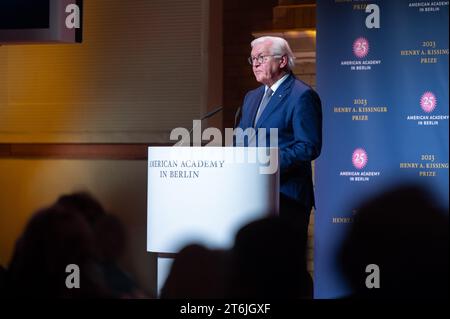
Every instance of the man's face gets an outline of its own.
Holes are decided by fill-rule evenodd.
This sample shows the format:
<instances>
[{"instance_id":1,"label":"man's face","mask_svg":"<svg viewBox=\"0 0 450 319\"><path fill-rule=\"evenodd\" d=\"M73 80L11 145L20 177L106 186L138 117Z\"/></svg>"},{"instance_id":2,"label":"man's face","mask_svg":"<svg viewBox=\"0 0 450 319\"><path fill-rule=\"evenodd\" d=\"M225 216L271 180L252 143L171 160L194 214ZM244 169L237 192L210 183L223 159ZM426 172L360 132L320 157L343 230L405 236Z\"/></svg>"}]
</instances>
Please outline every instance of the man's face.
<instances>
[{"instance_id":1,"label":"man's face","mask_svg":"<svg viewBox=\"0 0 450 319\"><path fill-rule=\"evenodd\" d=\"M285 66L287 61L286 57L273 57L271 49L272 41L266 41L261 43L257 44L252 48L251 55L252 58L257 58L261 56L265 56L266 57L262 63L255 60L252 67L254 75L257 81L270 87L284 74L281 68Z\"/></svg>"}]
</instances>

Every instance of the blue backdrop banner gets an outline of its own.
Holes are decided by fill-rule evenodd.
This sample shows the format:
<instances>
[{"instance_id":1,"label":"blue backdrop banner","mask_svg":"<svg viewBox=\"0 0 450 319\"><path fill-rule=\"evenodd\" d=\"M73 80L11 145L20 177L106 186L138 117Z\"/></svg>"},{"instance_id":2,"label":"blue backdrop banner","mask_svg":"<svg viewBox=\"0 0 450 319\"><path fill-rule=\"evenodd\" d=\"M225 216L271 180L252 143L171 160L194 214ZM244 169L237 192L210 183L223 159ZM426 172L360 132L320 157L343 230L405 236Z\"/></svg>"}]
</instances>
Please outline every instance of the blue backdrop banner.
<instances>
[{"instance_id":1,"label":"blue backdrop banner","mask_svg":"<svg viewBox=\"0 0 450 319\"><path fill-rule=\"evenodd\" d=\"M412 182L424 185L434 194L441 205L448 208L449 200L448 162L449 158L449 77L448 69L449 43L449 1L390 0L380 1L336 0L317 0L317 89L322 101L324 116L323 152L316 163L315 257L314 262L315 298L331 298L342 297L350 292L337 269L336 254L344 236L351 225L353 214L360 203L389 187L396 184Z\"/></svg>"}]
</instances>

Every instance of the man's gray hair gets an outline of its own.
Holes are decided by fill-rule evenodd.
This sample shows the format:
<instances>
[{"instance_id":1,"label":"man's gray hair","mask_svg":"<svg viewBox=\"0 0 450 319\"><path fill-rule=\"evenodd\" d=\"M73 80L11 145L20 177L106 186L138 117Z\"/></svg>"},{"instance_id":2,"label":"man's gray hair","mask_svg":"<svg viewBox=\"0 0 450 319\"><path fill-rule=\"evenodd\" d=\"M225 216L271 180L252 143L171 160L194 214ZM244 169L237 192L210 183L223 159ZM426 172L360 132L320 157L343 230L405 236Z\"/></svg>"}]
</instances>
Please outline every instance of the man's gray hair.
<instances>
[{"instance_id":1,"label":"man's gray hair","mask_svg":"<svg viewBox=\"0 0 450 319\"><path fill-rule=\"evenodd\" d=\"M251 42L252 49L255 45L260 44L264 42L269 41L272 43L271 48L271 54L276 55L287 55L288 59L288 64L287 66L288 70L293 70L293 69L295 65L295 57L287 41L284 39L280 37L268 36L264 36L256 39Z\"/></svg>"}]
</instances>

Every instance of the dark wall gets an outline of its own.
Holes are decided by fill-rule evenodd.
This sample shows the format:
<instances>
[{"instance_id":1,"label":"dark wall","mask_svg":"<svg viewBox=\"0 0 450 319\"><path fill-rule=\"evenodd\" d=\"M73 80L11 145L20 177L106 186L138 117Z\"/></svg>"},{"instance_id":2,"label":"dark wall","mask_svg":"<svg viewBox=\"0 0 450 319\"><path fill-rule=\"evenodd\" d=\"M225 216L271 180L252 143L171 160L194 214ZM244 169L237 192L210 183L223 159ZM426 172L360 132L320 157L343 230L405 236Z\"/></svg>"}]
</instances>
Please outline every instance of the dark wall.
<instances>
[{"instance_id":1,"label":"dark wall","mask_svg":"<svg viewBox=\"0 0 450 319\"><path fill-rule=\"evenodd\" d=\"M273 8L278 5L278 0L226 0L223 4L223 41L224 45L223 64L223 97L224 107L223 128L232 127L234 123L234 117L236 109L241 105L246 92L251 89L256 88L259 84L255 80L250 66L247 61L247 57L251 54L250 42L254 39L251 32L268 30L272 30Z\"/></svg>"}]
</instances>

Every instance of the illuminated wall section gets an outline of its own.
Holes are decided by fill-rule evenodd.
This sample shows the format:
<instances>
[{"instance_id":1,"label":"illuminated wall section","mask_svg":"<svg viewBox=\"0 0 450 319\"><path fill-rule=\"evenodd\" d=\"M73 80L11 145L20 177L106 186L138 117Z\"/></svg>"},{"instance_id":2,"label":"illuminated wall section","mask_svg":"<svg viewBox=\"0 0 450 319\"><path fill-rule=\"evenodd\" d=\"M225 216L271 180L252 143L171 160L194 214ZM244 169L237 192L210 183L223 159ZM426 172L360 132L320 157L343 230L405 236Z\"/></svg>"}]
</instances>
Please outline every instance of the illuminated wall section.
<instances>
[{"instance_id":1,"label":"illuminated wall section","mask_svg":"<svg viewBox=\"0 0 450 319\"><path fill-rule=\"evenodd\" d=\"M97 0L84 2L83 44L21 45L0 46L0 143L35 142L167 142L171 128L192 125L192 120L205 110L206 79L201 76L206 66L205 59L204 21L207 17L206 0L186 1L182 0L122 1Z\"/></svg>"}]
</instances>

